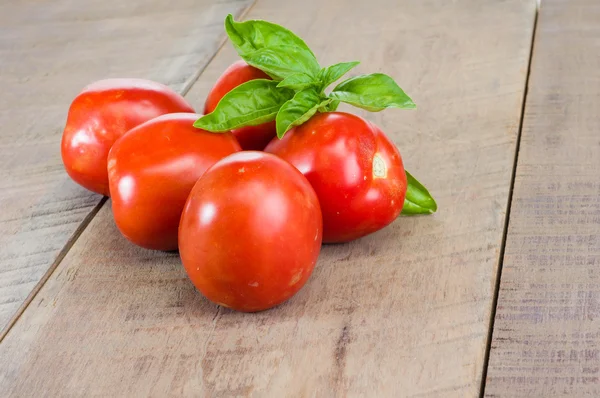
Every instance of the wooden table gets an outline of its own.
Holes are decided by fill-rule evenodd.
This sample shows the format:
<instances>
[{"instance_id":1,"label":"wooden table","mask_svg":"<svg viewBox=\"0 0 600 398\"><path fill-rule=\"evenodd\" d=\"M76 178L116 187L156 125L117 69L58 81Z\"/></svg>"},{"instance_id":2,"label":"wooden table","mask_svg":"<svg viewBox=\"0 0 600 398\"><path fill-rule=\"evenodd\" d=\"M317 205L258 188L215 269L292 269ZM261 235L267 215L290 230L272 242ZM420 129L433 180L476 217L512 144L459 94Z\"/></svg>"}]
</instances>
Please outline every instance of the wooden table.
<instances>
[{"instance_id":1,"label":"wooden table","mask_svg":"<svg viewBox=\"0 0 600 398\"><path fill-rule=\"evenodd\" d=\"M27 1L0 3L0 314L0 397L59 396L448 397L503 397L600 396L600 4L595 0L544 0L538 12L535 0L376 0L296 1L267 0L95 1L58 0L51 2ZM254 314L236 313L209 303L192 287L176 255L137 249L120 236L112 220L110 202L71 183L60 164L59 143L69 103L86 83L106 77L127 76L149 78L171 85L200 109L213 81L237 57L224 35L222 21L228 12L245 19L262 18L288 26L308 42L323 64L361 59L357 72L389 72L416 99L418 110L362 114L382 127L400 148L407 166L432 190L441 210L434 216L400 219L379 233L347 244L324 246L317 268L306 287L290 301L270 311Z\"/></svg>"}]
</instances>

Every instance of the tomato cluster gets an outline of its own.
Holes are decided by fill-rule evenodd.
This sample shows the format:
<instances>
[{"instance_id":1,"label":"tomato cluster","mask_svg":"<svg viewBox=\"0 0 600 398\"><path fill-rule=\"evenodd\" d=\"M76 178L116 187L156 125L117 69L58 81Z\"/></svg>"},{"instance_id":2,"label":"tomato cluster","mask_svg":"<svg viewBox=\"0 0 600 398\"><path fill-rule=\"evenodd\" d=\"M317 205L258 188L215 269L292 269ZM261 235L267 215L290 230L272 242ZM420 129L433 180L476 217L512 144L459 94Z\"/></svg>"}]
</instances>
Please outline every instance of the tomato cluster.
<instances>
[{"instance_id":1,"label":"tomato cluster","mask_svg":"<svg viewBox=\"0 0 600 398\"><path fill-rule=\"evenodd\" d=\"M269 308L289 298L305 284L315 266L322 242L344 242L374 232L393 221L401 211L406 190L406 178L400 155L395 147L376 126L357 116L339 112L321 113L291 131L281 140L275 137L275 130L263 125L252 133L211 133L192 127L199 117L179 94L155 83L121 79L94 83L86 88L75 100L69 113L62 143L64 165L73 179L85 187L110 196L116 225L125 237L141 247L158 250L179 250L185 268L193 283L209 299L221 305L243 311L256 311ZM236 63L225 72L209 95L206 106L208 110L223 90L261 76L253 67ZM248 148L266 147L265 152L244 151L236 139L239 135Z\"/></svg>"},{"instance_id":2,"label":"tomato cluster","mask_svg":"<svg viewBox=\"0 0 600 398\"><path fill-rule=\"evenodd\" d=\"M413 108L412 100L386 75L376 74L350 78L325 95L324 88L358 64L352 61L321 69L304 42L280 26L260 21L237 23L228 17L225 26L243 60L232 64L217 81L206 100L203 115L198 115L185 99L164 85L139 79L109 79L90 84L72 101L60 149L67 173L83 187L111 197L115 223L122 235L135 244L153 250L178 250L183 264L193 284L211 301L236 310L250 312L268 309L290 298L306 283L315 267L322 243L351 241L382 229L404 212L411 214L435 212L435 203L423 186L405 171L399 150L377 126L356 115L334 111L341 100L376 112L388 107ZM283 58L299 64L286 64L270 58L278 48L293 49L294 57ZM261 46L271 46L265 54L257 56ZM293 44L281 47L277 39ZM255 62L264 66L262 70L250 65ZM262 39L248 46L246 40Z\"/></svg>"}]
</instances>

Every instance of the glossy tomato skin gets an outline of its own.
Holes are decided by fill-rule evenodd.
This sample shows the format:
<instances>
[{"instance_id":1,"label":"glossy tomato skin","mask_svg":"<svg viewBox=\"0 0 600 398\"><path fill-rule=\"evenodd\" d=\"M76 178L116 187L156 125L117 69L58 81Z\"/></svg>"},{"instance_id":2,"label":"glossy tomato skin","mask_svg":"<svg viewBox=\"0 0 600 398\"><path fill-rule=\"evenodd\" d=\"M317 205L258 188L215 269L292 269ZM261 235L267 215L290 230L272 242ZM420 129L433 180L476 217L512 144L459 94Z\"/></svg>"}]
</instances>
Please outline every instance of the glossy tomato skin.
<instances>
[{"instance_id":1,"label":"glossy tomato skin","mask_svg":"<svg viewBox=\"0 0 600 398\"><path fill-rule=\"evenodd\" d=\"M340 112L318 113L306 123L292 129L281 140L276 138L265 148L266 152L272 153L291 163L303 173L316 191L322 208L324 228L323 242L344 242L359 238L376 231L390 224L401 212L406 192L407 182L403 164L400 154L395 146L378 127L358 116Z\"/></svg>"},{"instance_id":2,"label":"glossy tomato skin","mask_svg":"<svg viewBox=\"0 0 600 398\"><path fill-rule=\"evenodd\" d=\"M209 169L193 188L184 209L179 231L179 249L183 264L192 282L207 298L216 303L239 311L252 312L268 309L290 298L306 283L316 263L322 240L322 221L320 208L316 194L306 179L292 166L275 156L261 152L245 151L224 158Z\"/></svg>"},{"instance_id":3,"label":"glossy tomato skin","mask_svg":"<svg viewBox=\"0 0 600 398\"><path fill-rule=\"evenodd\" d=\"M271 79L268 75L262 71L249 65L242 60L240 60L229 66L217 81L209 94L205 103L204 113L207 114L213 111L222 97L234 88L248 81L256 79ZM237 139L244 150L262 150L276 135L276 128L275 121L255 126L248 126L232 130L232 132Z\"/></svg>"},{"instance_id":4,"label":"glossy tomato skin","mask_svg":"<svg viewBox=\"0 0 600 398\"><path fill-rule=\"evenodd\" d=\"M220 134L210 133L193 127L193 124L201 115L189 113L178 113L160 116L136 127L123 136L113 145L108 158L108 172L113 214L117 226L124 236L134 243L145 248L159 250L177 250L178 226L186 199L196 182L206 170L220 159L241 149L235 138L230 133Z\"/></svg>"},{"instance_id":5,"label":"glossy tomato skin","mask_svg":"<svg viewBox=\"0 0 600 398\"><path fill-rule=\"evenodd\" d=\"M140 124L163 114L179 112L195 112L183 97L168 87L159 83L141 79L106 79L90 84L75 98L70 107L61 143L61 154L66 171L75 182L92 191L105 195L109 195L107 168L107 157L110 149L116 140L132 128Z\"/></svg>"}]
</instances>

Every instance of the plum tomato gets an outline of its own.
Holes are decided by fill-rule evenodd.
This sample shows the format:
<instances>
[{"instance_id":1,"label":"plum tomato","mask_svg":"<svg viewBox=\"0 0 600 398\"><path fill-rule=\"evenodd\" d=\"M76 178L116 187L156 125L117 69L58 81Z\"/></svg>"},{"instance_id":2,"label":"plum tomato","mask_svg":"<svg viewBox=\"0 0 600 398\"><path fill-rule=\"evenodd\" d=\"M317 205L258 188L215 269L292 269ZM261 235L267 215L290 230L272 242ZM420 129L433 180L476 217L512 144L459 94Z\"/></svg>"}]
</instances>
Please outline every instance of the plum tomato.
<instances>
[{"instance_id":1,"label":"plum tomato","mask_svg":"<svg viewBox=\"0 0 600 398\"><path fill-rule=\"evenodd\" d=\"M268 75L262 71L249 65L241 60L230 65L220 77L211 90L205 103L204 113L207 114L213 111L222 97L234 88L248 81L256 79L271 79ZM276 136L276 128L275 121L271 121L257 126L247 126L232 130L233 135L237 138L240 144L244 150L263 150L266 145Z\"/></svg>"},{"instance_id":2,"label":"plum tomato","mask_svg":"<svg viewBox=\"0 0 600 398\"><path fill-rule=\"evenodd\" d=\"M288 163L273 155L255 151L243 151L224 158L211 167L195 185L184 208L179 230L179 249L183 264L191 280L198 290L214 303L240 311L253 312L268 309L290 298L306 283L314 268L320 250L322 237L322 216L317 196L305 177Z\"/></svg>"},{"instance_id":3,"label":"plum tomato","mask_svg":"<svg viewBox=\"0 0 600 398\"><path fill-rule=\"evenodd\" d=\"M109 151L116 140L132 128L140 124L163 114L181 112L195 112L182 96L163 84L141 79L107 79L95 82L89 85L75 98L70 107L61 143L61 154L66 171L75 182L92 191L109 196L107 169L107 158Z\"/></svg>"},{"instance_id":4,"label":"plum tomato","mask_svg":"<svg viewBox=\"0 0 600 398\"><path fill-rule=\"evenodd\" d=\"M133 243L145 248L159 250L177 250L178 226L186 200L195 183L208 168L222 158L241 149L235 138L229 133L215 134L193 127L193 122L199 118L199 114L187 113L176 113L157 117L134 128L115 142L108 156L108 173L113 212L116 224L121 233Z\"/></svg>"},{"instance_id":5,"label":"plum tomato","mask_svg":"<svg viewBox=\"0 0 600 398\"><path fill-rule=\"evenodd\" d=\"M281 140L276 138L266 147L265 151L276 155L289 162L305 175L317 193L323 215L323 242L344 242L359 238L376 231L391 223L401 212L404 202L407 185L406 175L400 153L395 146L378 127L362 118L354 115L341 112L328 112L315 115L307 122L288 131Z\"/></svg>"}]
</instances>

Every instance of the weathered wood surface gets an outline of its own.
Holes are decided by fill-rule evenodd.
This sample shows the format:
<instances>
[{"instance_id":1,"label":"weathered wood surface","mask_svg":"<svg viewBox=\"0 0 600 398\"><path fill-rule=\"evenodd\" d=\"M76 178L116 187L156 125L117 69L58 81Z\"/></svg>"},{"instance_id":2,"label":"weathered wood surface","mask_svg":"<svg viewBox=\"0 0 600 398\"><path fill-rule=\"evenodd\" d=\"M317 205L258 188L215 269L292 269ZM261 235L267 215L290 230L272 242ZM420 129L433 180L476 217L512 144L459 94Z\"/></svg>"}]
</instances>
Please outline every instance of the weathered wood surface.
<instances>
[{"instance_id":1,"label":"weathered wood surface","mask_svg":"<svg viewBox=\"0 0 600 398\"><path fill-rule=\"evenodd\" d=\"M596 397L600 396L600 92L600 4L594 0L543 0L539 15L513 199L485 394L490 397Z\"/></svg>"},{"instance_id":2,"label":"weathered wood surface","mask_svg":"<svg viewBox=\"0 0 600 398\"><path fill-rule=\"evenodd\" d=\"M391 111L368 115L390 135L403 152L406 166L431 188L440 205L439 215L400 219L383 231L349 244L325 246L315 272L303 290L290 301L270 311L245 315L211 305L193 289L176 255L145 251L133 247L117 234L108 206L104 206L0 345L4 365L0 373L0 389L12 396L36 395L177 396L390 396L475 397L479 392L492 303L535 13L535 2L479 0L444 1L319 1L289 2L258 0L247 18L263 18L286 25L304 37L324 63L361 59L357 72L382 71L393 75L418 103L419 111ZM207 68L188 96L199 109L212 82L235 57L227 45Z\"/></svg>"},{"instance_id":3,"label":"weathered wood surface","mask_svg":"<svg viewBox=\"0 0 600 398\"><path fill-rule=\"evenodd\" d=\"M228 12L239 15L252 0L229 0L217 3L211 0L179 0L176 7L168 2L154 1L89 1L61 0L46 2L27 0L18 2L1 2L0 9L0 208L0 330L4 329L56 259L83 220L98 203L101 198L72 183L64 171L60 157L60 140L70 102L85 85L95 80L110 77L137 77L153 79L167 84L181 92L189 88L202 68L206 65L224 38L222 16Z\"/></svg>"}]
</instances>

